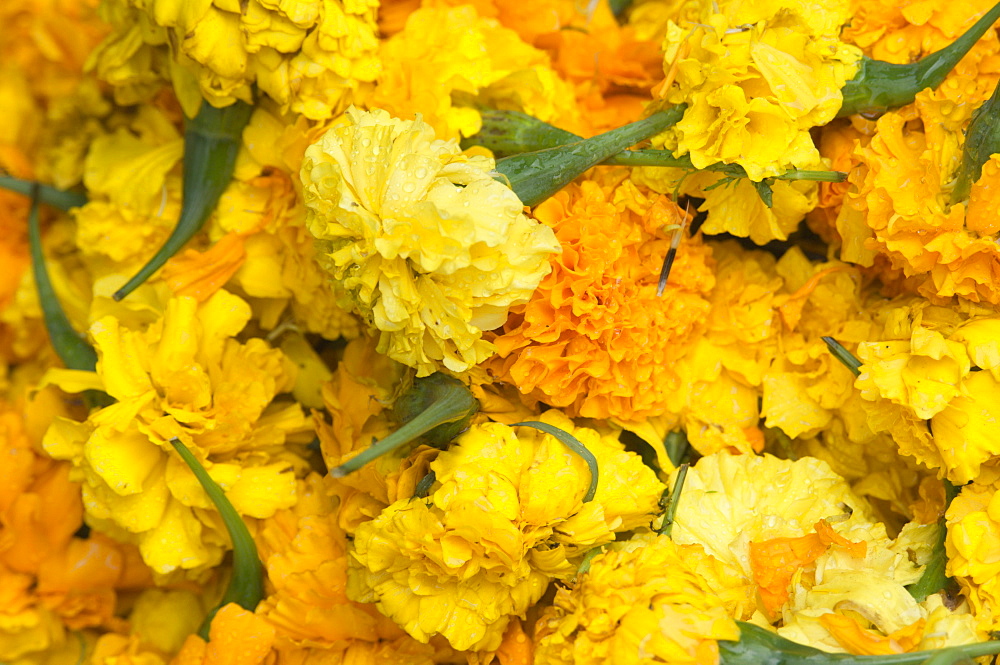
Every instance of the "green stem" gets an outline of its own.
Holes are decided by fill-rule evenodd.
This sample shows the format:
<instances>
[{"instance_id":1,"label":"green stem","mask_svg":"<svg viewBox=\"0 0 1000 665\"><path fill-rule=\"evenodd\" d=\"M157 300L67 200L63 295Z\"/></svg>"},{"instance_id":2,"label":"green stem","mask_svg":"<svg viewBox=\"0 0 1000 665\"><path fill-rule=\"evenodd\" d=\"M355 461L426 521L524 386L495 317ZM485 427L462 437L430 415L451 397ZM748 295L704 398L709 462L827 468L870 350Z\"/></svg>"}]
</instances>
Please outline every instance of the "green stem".
<instances>
[{"instance_id":1,"label":"green stem","mask_svg":"<svg viewBox=\"0 0 1000 665\"><path fill-rule=\"evenodd\" d=\"M562 429L539 421L525 421L512 424L511 427L526 426L539 430L553 436L579 456L585 461L589 469L591 477L588 489L583 499L584 504L594 499L598 485L599 469L596 457L575 437Z\"/></svg>"},{"instance_id":2,"label":"green stem","mask_svg":"<svg viewBox=\"0 0 1000 665\"><path fill-rule=\"evenodd\" d=\"M28 225L29 245L32 262L34 280L43 313L43 319L53 347L65 366L72 370L94 371L96 367L97 355L94 349L72 326L59 301L47 270L42 245L39 218L39 207L38 184L31 192L32 200Z\"/></svg>"},{"instance_id":3,"label":"green stem","mask_svg":"<svg viewBox=\"0 0 1000 665\"><path fill-rule=\"evenodd\" d=\"M230 603L236 603L252 613L265 595L263 581L263 568L254 542L245 524L222 490L190 451L178 438L174 437L170 442L198 480L204 490L219 511L233 545L233 572L229 585L219 604L209 612L199 629L199 635L207 641L212 620L220 609Z\"/></svg>"},{"instance_id":4,"label":"green stem","mask_svg":"<svg viewBox=\"0 0 1000 665\"><path fill-rule=\"evenodd\" d=\"M659 533L664 536L671 537L672 529L682 490L690 464L684 463L679 466L677 472L677 476L668 497L665 492L666 500L661 496L661 502L664 508L664 516Z\"/></svg>"},{"instance_id":5,"label":"green stem","mask_svg":"<svg viewBox=\"0 0 1000 665\"><path fill-rule=\"evenodd\" d=\"M555 147L511 156L497 161L496 169L526 206L535 206L551 196L588 169L603 162L613 155L670 127L681 119L685 106L679 106L663 111L659 111L646 118L594 137Z\"/></svg>"},{"instance_id":6,"label":"green stem","mask_svg":"<svg viewBox=\"0 0 1000 665\"><path fill-rule=\"evenodd\" d=\"M164 244L144 267L112 296L119 302L149 278L198 233L216 207L220 197L231 181L241 143L243 129L249 121L254 106L238 101L232 105L221 109L204 102L197 116L187 123L185 136L182 210L176 226Z\"/></svg>"},{"instance_id":7,"label":"green stem","mask_svg":"<svg viewBox=\"0 0 1000 665\"><path fill-rule=\"evenodd\" d=\"M916 94L924 89L938 87L948 74L1000 17L1000 2L978 20L972 27L950 45L914 63L906 64L894 64L863 57L858 73L842 89L843 103L837 117L842 117L858 113L878 113L914 102Z\"/></svg>"},{"instance_id":8,"label":"green stem","mask_svg":"<svg viewBox=\"0 0 1000 665\"><path fill-rule=\"evenodd\" d=\"M741 634L739 641L719 641L720 665L943 665L952 665L966 658L973 658L1000 653L1000 640L952 647L934 650L885 655L866 655L860 656L841 653L830 653L792 642L766 629L753 624L737 621Z\"/></svg>"},{"instance_id":9,"label":"green stem","mask_svg":"<svg viewBox=\"0 0 1000 665\"><path fill-rule=\"evenodd\" d=\"M0 175L0 188L27 196L33 196L33 192L37 186L38 198L42 203L49 205L65 212L73 208L85 205L89 201L85 195L78 193L54 188L50 186L5 175Z\"/></svg>"},{"instance_id":10,"label":"green stem","mask_svg":"<svg viewBox=\"0 0 1000 665\"><path fill-rule=\"evenodd\" d=\"M461 145L464 150L476 145L488 148L498 158L562 146L583 140L581 137L520 112L489 109L481 109L482 129L477 134L462 140ZM696 170L687 154L677 158L668 150L643 149L639 150L625 150L605 160L602 164L636 167L643 166L666 167ZM827 182L840 182L846 180L847 174L839 171L813 171L792 169L774 178L784 180L805 180ZM709 166L702 170L716 172L734 177L747 177L745 170L739 165L717 163Z\"/></svg>"},{"instance_id":11,"label":"green stem","mask_svg":"<svg viewBox=\"0 0 1000 665\"><path fill-rule=\"evenodd\" d=\"M403 423L396 431L342 464L330 470L330 475L336 478L342 477L359 469L366 464L424 435L429 435L432 442L443 443L451 440L460 431L466 428L471 417L478 408L478 403L467 388L457 380L437 372L427 377L415 379L413 387L397 400L394 411Z\"/></svg>"},{"instance_id":12,"label":"green stem","mask_svg":"<svg viewBox=\"0 0 1000 665\"><path fill-rule=\"evenodd\" d=\"M823 336L821 339L825 342L830 352L856 376L860 375L860 368L863 363L837 341L833 338L828 336Z\"/></svg>"}]
</instances>

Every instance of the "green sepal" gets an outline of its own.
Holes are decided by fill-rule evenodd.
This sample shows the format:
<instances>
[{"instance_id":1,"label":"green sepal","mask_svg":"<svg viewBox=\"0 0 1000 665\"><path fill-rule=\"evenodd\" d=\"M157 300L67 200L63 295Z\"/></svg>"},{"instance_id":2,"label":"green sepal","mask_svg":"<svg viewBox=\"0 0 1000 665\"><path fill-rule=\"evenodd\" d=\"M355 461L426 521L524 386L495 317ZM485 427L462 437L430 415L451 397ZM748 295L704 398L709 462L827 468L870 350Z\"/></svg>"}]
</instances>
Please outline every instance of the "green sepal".
<instances>
[{"instance_id":1,"label":"green sepal","mask_svg":"<svg viewBox=\"0 0 1000 665\"><path fill-rule=\"evenodd\" d=\"M373 460L421 437L432 445L443 446L468 427L469 422L478 409L478 402L467 387L456 379L440 373L436 373L425 377L414 379L412 387L397 399L393 408L394 416L402 425L394 432L339 466L329 470L332 477L342 477L360 468Z\"/></svg>"},{"instance_id":2,"label":"green sepal","mask_svg":"<svg viewBox=\"0 0 1000 665\"><path fill-rule=\"evenodd\" d=\"M499 159L514 155L562 146L583 140L583 138L521 112L479 108L483 125L478 133L462 140L460 145L464 150L476 146L486 147ZM650 149L624 150L608 158L601 164L634 167L648 166L678 168L697 172L688 155L677 157L667 150ZM773 178L779 180L803 180L833 182L843 182L848 174L838 171L812 171L791 169ZM701 170L716 172L729 176L747 178L746 171L740 165L716 163L708 166Z\"/></svg>"},{"instance_id":3,"label":"green sepal","mask_svg":"<svg viewBox=\"0 0 1000 665\"><path fill-rule=\"evenodd\" d=\"M966 130L962 158L955 185L952 191L951 200L953 204L969 199L971 187L981 176L983 165L996 153L1000 153L1000 85L998 85L989 99L975 111Z\"/></svg>"},{"instance_id":4,"label":"green sepal","mask_svg":"<svg viewBox=\"0 0 1000 665\"><path fill-rule=\"evenodd\" d=\"M515 155L501 159L495 165L500 179L509 185L525 206L535 206L556 193L585 171L633 145L665 130L680 120L685 107L677 106L667 110L659 111L643 119L594 137L555 147Z\"/></svg>"},{"instance_id":5,"label":"green sepal","mask_svg":"<svg viewBox=\"0 0 1000 665\"><path fill-rule=\"evenodd\" d=\"M790 641L773 632L753 624L737 621L741 633L739 641L719 640L719 665L939 665L952 665L965 659L1000 653L1000 640L933 650L886 655L856 655L826 652Z\"/></svg>"},{"instance_id":6,"label":"green sepal","mask_svg":"<svg viewBox=\"0 0 1000 665\"><path fill-rule=\"evenodd\" d=\"M218 108L203 102L197 116L186 124L183 169L182 206L178 221L172 233L153 257L122 287L112 296L119 302L149 278L199 232L215 209L222 194L231 181L242 140L242 132L248 123L254 107L240 100L233 104L224 108Z\"/></svg>"},{"instance_id":7,"label":"green sepal","mask_svg":"<svg viewBox=\"0 0 1000 665\"><path fill-rule=\"evenodd\" d=\"M6 175L0 175L0 188L30 197L37 187L37 196L40 202L66 212L74 208L84 206L88 201L87 197L81 193L58 189L51 186L24 180Z\"/></svg>"},{"instance_id":8,"label":"green sepal","mask_svg":"<svg viewBox=\"0 0 1000 665\"><path fill-rule=\"evenodd\" d=\"M863 56L857 74L842 87L843 103L837 117L843 117L858 113L875 114L912 103L919 92L925 89L938 87L948 74L1000 17L1000 3L998 3L959 38L945 48L926 56L918 62L906 64L894 64L876 60Z\"/></svg>"},{"instance_id":9,"label":"green sepal","mask_svg":"<svg viewBox=\"0 0 1000 665\"><path fill-rule=\"evenodd\" d=\"M93 347L73 328L60 303L46 267L42 244L39 217L40 197L33 194L28 226L29 246L32 261L33 275L43 314L43 319L53 347L64 365L69 369L85 371L96 371L97 355Z\"/></svg>"},{"instance_id":10,"label":"green sepal","mask_svg":"<svg viewBox=\"0 0 1000 665\"><path fill-rule=\"evenodd\" d=\"M265 596L264 585L264 571L254 541L241 517L232 505L219 485L215 482L197 459L179 439L175 437L170 442L183 460L191 470L219 512L233 545L233 567L230 582L219 604L208 613L197 633L208 642L211 623L217 612L228 603L235 603L252 613Z\"/></svg>"},{"instance_id":11,"label":"green sepal","mask_svg":"<svg viewBox=\"0 0 1000 665\"><path fill-rule=\"evenodd\" d=\"M549 424L537 421L525 421L511 424L511 427L524 426L536 429L553 436L584 460L588 467L591 475L590 483L583 499L584 503L590 502L596 494L598 485L599 471L598 461L594 455L574 436L562 429Z\"/></svg>"}]
</instances>

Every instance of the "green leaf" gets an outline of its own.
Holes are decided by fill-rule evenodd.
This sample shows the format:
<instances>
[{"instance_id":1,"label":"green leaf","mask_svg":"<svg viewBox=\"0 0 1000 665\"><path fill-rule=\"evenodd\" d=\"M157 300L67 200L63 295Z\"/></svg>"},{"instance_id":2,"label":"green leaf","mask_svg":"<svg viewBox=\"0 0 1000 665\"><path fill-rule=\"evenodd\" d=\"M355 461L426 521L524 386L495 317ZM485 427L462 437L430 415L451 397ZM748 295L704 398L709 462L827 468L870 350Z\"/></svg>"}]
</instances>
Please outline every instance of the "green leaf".
<instances>
[{"instance_id":1,"label":"green leaf","mask_svg":"<svg viewBox=\"0 0 1000 665\"><path fill-rule=\"evenodd\" d=\"M765 179L761 181L752 183L757 193L767 208L773 208L773 193L770 179Z\"/></svg>"},{"instance_id":2,"label":"green leaf","mask_svg":"<svg viewBox=\"0 0 1000 665\"><path fill-rule=\"evenodd\" d=\"M241 101L237 102L224 108L217 108L206 102L202 103L198 115L187 123L184 148L182 206L179 219L173 231L164 244L139 272L114 294L114 299L120 301L149 278L198 233L215 209L222 194L231 181L240 147L243 129L248 123L254 107Z\"/></svg>"},{"instance_id":3,"label":"green leaf","mask_svg":"<svg viewBox=\"0 0 1000 665\"><path fill-rule=\"evenodd\" d=\"M96 367L97 355L93 347L73 328L60 303L46 267L40 231L38 185L32 192L32 202L29 216L28 229L29 243L34 279L43 314L43 319L53 347L65 366L72 370L94 371Z\"/></svg>"},{"instance_id":4,"label":"green leaf","mask_svg":"<svg viewBox=\"0 0 1000 665\"><path fill-rule=\"evenodd\" d=\"M946 568L948 559L946 550L947 524L946 518L942 517L938 522L938 536L930 558L919 580L906 588L917 602L922 602L929 596L944 590L950 586L957 587L955 581L946 575ZM946 509L960 490L945 479Z\"/></svg>"},{"instance_id":5,"label":"green leaf","mask_svg":"<svg viewBox=\"0 0 1000 665\"><path fill-rule=\"evenodd\" d=\"M1000 152L1000 85L998 85L989 99L975 111L966 130L962 158L955 185L952 192L951 200L953 204L968 200L972 185L980 178L983 166L994 154Z\"/></svg>"},{"instance_id":6,"label":"green leaf","mask_svg":"<svg viewBox=\"0 0 1000 665\"><path fill-rule=\"evenodd\" d=\"M183 460L191 470L219 512L233 545L233 572L229 585L219 604L208 613L199 630L199 635L207 641L212 620L221 608L230 603L235 603L252 613L265 596L263 580L263 568L254 542L245 524L228 499L219 485L215 482L197 459L176 436L169 441Z\"/></svg>"}]
</instances>

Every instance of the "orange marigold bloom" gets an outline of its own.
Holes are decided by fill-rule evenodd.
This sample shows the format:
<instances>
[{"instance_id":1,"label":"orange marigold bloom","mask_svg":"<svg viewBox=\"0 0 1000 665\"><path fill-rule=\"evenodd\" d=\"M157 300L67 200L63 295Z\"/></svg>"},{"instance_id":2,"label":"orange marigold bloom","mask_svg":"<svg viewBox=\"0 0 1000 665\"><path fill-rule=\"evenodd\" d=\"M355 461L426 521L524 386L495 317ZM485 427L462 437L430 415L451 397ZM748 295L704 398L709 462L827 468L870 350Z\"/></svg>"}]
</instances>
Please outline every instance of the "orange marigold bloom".
<instances>
[{"instance_id":1,"label":"orange marigold bloom","mask_svg":"<svg viewBox=\"0 0 1000 665\"><path fill-rule=\"evenodd\" d=\"M681 244L663 297L656 296L658 276L671 241L671 228L676 229L684 217L670 199L643 191L617 171L567 188L535 209L535 216L554 229L563 249L529 303L513 309L501 333L494 339L499 357L490 365L496 374L532 397L586 417L634 420L660 412L676 382L670 365L681 356L702 327L709 308L706 296L714 285L711 252L698 237L688 238Z\"/></svg>"}]
</instances>

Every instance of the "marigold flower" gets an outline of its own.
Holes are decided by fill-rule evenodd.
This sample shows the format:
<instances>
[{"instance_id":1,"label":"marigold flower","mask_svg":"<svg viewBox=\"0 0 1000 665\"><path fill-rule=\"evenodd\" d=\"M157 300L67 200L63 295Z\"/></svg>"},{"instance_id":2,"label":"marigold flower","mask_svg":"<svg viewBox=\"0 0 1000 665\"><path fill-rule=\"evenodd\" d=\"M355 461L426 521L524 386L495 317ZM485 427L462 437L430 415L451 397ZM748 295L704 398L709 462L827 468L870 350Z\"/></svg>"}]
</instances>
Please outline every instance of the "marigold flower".
<instances>
[{"instance_id":1,"label":"marigold flower","mask_svg":"<svg viewBox=\"0 0 1000 665\"><path fill-rule=\"evenodd\" d=\"M296 656L308 660L308 654L336 656L347 660L367 651L386 657L407 654L414 665L436 662L435 655L442 651L440 644L423 645L407 635L393 622L382 615L371 605L354 602L348 599L345 589L349 555L347 535L336 525L338 508L335 500L328 496L329 479L313 473L300 482L299 499L294 508L280 511L263 523L258 535L258 548L272 586L272 592L258 606L256 613L274 630L274 649L281 662L295 662Z\"/></svg>"},{"instance_id":2,"label":"marigold flower","mask_svg":"<svg viewBox=\"0 0 1000 665\"><path fill-rule=\"evenodd\" d=\"M523 41L513 30L503 27L494 19L481 17L472 5L455 7L423 7L408 16L404 30L383 42L379 54L385 66L376 89L368 103L369 107L385 109L394 116L411 120L417 113L441 139L457 139L475 134L481 127L480 113L467 102L476 99L487 106L515 109L572 131L579 129L580 120L572 88L553 71L547 54ZM460 106L452 100L464 97L466 103Z\"/></svg>"},{"instance_id":3,"label":"marigold flower","mask_svg":"<svg viewBox=\"0 0 1000 665\"><path fill-rule=\"evenodd\" d=\"M956 578L969 602L981 631L994 631L1000 627L1000 614L998 607L1000 571L997 564L1000 558L1000 472L995 465L983 468L978 478L968 485L953 499L947 512L947 534L945 544L948 557L947 574Z\"/></svg>"},{"instance_id":4,"label":"marigold flower","mask_svg":"<svg viewBox=\"0 0 1000 665\"><path fill-rule=\"evenodd\" d=\"M934 469L940 469L948 479L957 484L964 484L976 478L982 465L1000 454L990 426L995 418L994 398L1000 395L1000 383L996 376L996 345L994 336L1000 332L1000 322L992 312L936 308L921 300L905 299L883 304L885 325L879 340L858 344L858 355L864 363L855 384L860 391L869 426L874 432L891 432L901 452ZM973 371L974 361L983 363L982 371Z\"/></svg>"},{"instance_id":5,"label":"marigold flower","mask_svg":"<svg viewBox=\"0 0 1000 665\"><path fill-rule=\"evenodd\" d=\"M704 3L697 21L680 25L671 23L664 44L664 70L668 75L657 95L672 104L688 103L684 118L657 139L676 154L689 154L697 169L718 162L740 164L754 182L794 167L807 168L819 160L808 131L833 119L842 105L841 87L855 75L862 51L840 41L836 33L849 16L847 2L832 0L819 9L806 3Z\"/></svg>"},{"instance_id":6,"label":"marigold flower","mask_svg":"<svg viewBox=\"0 0 1000 665\"><path fill-rule=\"evenodd\" d=\"M534 209L534 217L553 228L562 247L561 255L552 259L552 268L528 303L514 309L502 332L493 339L499 357L488 366L500 377L533 398L567 410L570 414L601 419L637 420L662 412L677 384L672 366L701 331L709 306L706 296L714 285L710 250L697 237L685 239L680 246L663 296L657 296L658 276L674 233L678 233L684 214L666 197L648 193L632 184L621 170L607 176L572 184Z\"/></svg>"},{"instance_id":7,"label":"marigold flower","mask_svg":"<svg viewBox=\"0 0 1000 665\"><path fill-rule=\"evenodd\" d=\"M553 437L530 428L516 431L497 422L474 425L430 465L437 477L427 499L400 499L357 529L348 580L348 596L362 602L376 602L380 610L421 642L439 633L456 649L496 650L511 617L522 616L541 596L550 580L571 577L585 550L612 540L615 533L649 523L663 487L635 454L626 452L614 433L603 435L587 428L575 428L569 419L552 409L541 416L541 420L573 434L597 457L600 470L596 496L588 503L581 502L590 483L590 472L584 462Z\"/></svg>"},{"instance_id":8,"label":"marigold flower","mask_svg":"<svg viewBox=\"0 0 1000 665\"><path fill-rule=\"evenodd\" d=\"M703 577L688 556L697 547L677 545L665 536L642 536L626 542L594 557L587 572L580 576L570 588L558 587L553 605L544 610L536 625L536 663L594 664L611 662L622 665L649 662L690 663L718 663L717 640L739 640L739 629L726 610L711 581Z\"/></svg>"},{"instance_id":9,"label":"marigold flower","mask_svg":"<svg viewBox=\"0 0 1000 665\"><path fill-rule=\"evenodd\" d=\"M225 107L239 100L252 103L254 86L287 109L314 119L326 119L343 110L374 81L379 71L375 19L376 1L315 3L304 1L277 4L250 0L241 7L224 2L203 3L194 9L181 2L148 3L141 0L103 0L100 13L112 25L113 33L92 53L88 65L115 88L116 102L125 105L147 101L163 81L170 81L189 117L195 116L203 97L215 107Z\"/></svg>"},{"instance_id":10,"label":"marigold flower","mask_svg":"<svg viewBox=\"0 0 1000 665\"><path fill-rule=\"evenodd\" d=\"M738 584L750 584L759 591L762 602L758 607L772 622L784 614L786 627L797 615L854 608L869 618L883 616L876 603L886 603L885 598L907 598L915 620L921 616L918 606L903 586L918 580L922 569L910 559L917 547L912 538L889 539L884 526L875 520L870 505L852 492L845 480L833 473L825 463L810 457L791 462L772 457L718 453L703 458L688 471L671 535L678 544L697 544L731 571ZM880 629L897 630L891 623L881 623ZM894 621L903 619L890 613Z\"/></svg>"},{"instance_id":11,"label":"marigold flower","mask_svg":"<svg viewBox=\"0 0 1000 665\"><path fill-rule=\"evenodd\" d=\"M90 327L98 355L98 384L118 402L92 413L84 424L61 419L46 433L45 449L55 458L72 460L76 478L82 481L88 524L139 545L144 560L159 574L179 569L200 569L218 563L229 545L223 524L192 473L181 460L168 452L170 439L176 436L200 459L242 516L262 518L295 502L295 474L307 464L285 442L310 429L299 405L274 402L274 396L294 386L294 366L279 352L255 337L244 344L232 339L250 320L249 305L235 296L221 290L200 306L192 297L171 299L163 316L151 324L131 327L108 315Z\"/></svg>"},{"instance_id":12,"label":"marigold flower","mask_svg":"<svg viewBox=\"0 0 1000 665\"><path fill-rule=\"evenodd\" d=\"M559 247L550 229L526 217L514 192L489 176L494 162L486 157L464 157L455 143L436 140L430 127L421 121L397 120L382 111L364 112L350 110L346 122L333 128L307 150L301 173L310 231L320 242L321 260L347 293L356 312L380 332L379 351L415 369L420 377L442 368L461 372L491 356L494 347L482 338L482 332L503 325L510 306L526 301L549 268L546 258Z\"/></svg>"}]
</instances>

